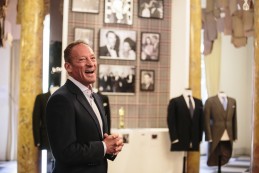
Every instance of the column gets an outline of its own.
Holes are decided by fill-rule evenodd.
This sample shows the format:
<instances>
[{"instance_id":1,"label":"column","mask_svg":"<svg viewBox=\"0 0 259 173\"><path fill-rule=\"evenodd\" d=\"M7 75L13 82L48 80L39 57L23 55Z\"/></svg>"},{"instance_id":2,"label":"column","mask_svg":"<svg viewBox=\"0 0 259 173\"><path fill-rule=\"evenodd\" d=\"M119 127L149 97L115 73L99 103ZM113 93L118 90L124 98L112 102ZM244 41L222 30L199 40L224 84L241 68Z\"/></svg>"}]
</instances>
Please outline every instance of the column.
<instances>
[{"instance_id":1,"label":"column","mask_svg":"<svg viewBox=\"0 0 259 173\"><path fill-rule=\"evenodd\" d=\"M190 0L190 55L189 76L189 85L192 89L194 97L201 98L201 83L200 85L201 77L201 54L200 50L201 40L201 4L200 0ZM187 172L190 173L198 173L200 168L200 152L188 152L187 157Z\"/></svg>"},{"instance_id":2,"label":"column","mask_svg":"<svg viewBox=\"0 0 259 173\"><path fill-rule=\"evenodd\" d=\"M255 24L254 29L255 27L254 54L254 61L253 65L254 71L253 70L254 75L253 86L254 84L253 104L253 121L252 140L252 148L251 155L252 153L251 160L251 173L258 173L259 171L259 164L258 166L259 160L259 46L259 29L258 31L259 23L259 3L258 1L254 1L254 10L255 8L254 15L254 20Z\"/></svg>"},{"instance_id":3,"label":"column","mask_svg":"<svg viewBox=\"0 0 259 173\"><path fill-rule=\"evenodd\" d=\"M20 83L19 106L18 131L18 173L38 173L39 171L38 166L39 168L38 159L38 151L34 144L32 132L32 113L35 99L36 95L42 92L42 44L43 27L44 11L44 0L38 0L37 1L31 0L19 0L18 5L18 15L17 19L21 24L21 36L20 59Z\"/></svg>"}]
</instances>

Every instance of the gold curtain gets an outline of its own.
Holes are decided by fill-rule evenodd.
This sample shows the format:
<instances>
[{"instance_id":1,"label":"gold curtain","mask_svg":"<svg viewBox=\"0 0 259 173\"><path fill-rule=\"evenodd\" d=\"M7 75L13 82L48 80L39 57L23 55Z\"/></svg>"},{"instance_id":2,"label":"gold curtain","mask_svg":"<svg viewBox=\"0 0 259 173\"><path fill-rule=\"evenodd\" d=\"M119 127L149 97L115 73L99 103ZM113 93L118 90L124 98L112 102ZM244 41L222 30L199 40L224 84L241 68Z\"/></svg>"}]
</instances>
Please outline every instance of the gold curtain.
<instances>
[{"instance_id":1,"label":"gold curtain","mask_svg":"<svg viewBox=\"0 0 259 173\"><path fill-rule=\"evenodd\" d=\"M221 55L221 38L220 34L218 34L218 38L214 41L213 48L211 54L208 55L204 57L205 69L206 82L208 97L215 95L216 95L219 90L220 73Z\"/></svg>"}]
</instances>

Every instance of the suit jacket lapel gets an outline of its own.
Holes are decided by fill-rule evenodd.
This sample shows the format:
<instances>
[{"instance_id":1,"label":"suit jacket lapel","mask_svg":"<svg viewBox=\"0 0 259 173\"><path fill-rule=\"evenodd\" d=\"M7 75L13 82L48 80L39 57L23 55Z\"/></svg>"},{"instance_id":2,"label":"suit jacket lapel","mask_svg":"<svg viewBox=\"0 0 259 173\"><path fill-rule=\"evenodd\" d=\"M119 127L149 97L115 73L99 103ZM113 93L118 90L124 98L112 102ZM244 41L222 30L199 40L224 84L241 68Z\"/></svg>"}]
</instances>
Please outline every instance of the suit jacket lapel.
<instances>
[{"instance_id":1,"label":"suit jacket lapel","mask_svg":"<svg viewBox=\"0 0 259 173\"><path fill-rule=\"evenodd\" d=\"M100 113L103 123L103 132L106 133L108 132L108 125L107 120L105 114L105 110L103 109L103 105L102 101L101 101L99 96L95 93L93 93L93 96L96 104Z\"/></svg>"},{"instance_id":2,"label":"suit jacket lapel","mask_svg":"<svg viewBox=\"0 0 259 173\"><path fill-rule=\"evenodd\" d=\"M195 118L197 113L196 114L196 110L198 110L200 105L198 105L198 100L197 99L193 97L195 106L194 108L193 115L193 120Z\"/></svg>"},{"instance_id":3,"label":"suit jacket lapel","mask_svg":"<svg viewBox=\"0 0 259 173\"><path fill-rule=\"evenodd\" d=\"M89 114L93 119L96 125L99 132L101 139L102 137L101 130L99 122L91 106L87 100L85 96L81 90L72 82L69 80L67 80L67 85L71 92L73 92L75 94L78 101L87 111Z\"/></svg>"},{"instance_id":4,"label":"suit jacket lapel","mask_svg":"<svg viewBox=\"0 0 259 173\"><path fill-rule=\"evenodd\" d=\"M214 99L215 103L219 109L220 113L222 111L224 111L223 105L222 104L220 100L217 95L213 97L215 98Z\"/></svg>"},{"instance_id":5,"label":"suit jacket lapel","mask_svg":"<svg viewBox=\"0 0 259 173\"><path fill-rule=\"evenodd\" d=\"M181 101L182 102L184 103L181 105L185 105L186 109L189 110L188 106L185 100L183 95L182 94L180 98L182 99L180 99Z\"/></svg>"},{"instance_id":6,"label":"suit jacket lapel","mask_svg":"<svg viewBox=\"0 0 259 173\"><path fill-rule=\"evenodd\" d=\"M214 101L215 99L215 104L216 102L217 106L219 108L218 112L219 110L219 115L222 115L223 118L226 119L226 111L225 111L223 106L218 96L216 94Z\"/></svg>"}]
</instances>

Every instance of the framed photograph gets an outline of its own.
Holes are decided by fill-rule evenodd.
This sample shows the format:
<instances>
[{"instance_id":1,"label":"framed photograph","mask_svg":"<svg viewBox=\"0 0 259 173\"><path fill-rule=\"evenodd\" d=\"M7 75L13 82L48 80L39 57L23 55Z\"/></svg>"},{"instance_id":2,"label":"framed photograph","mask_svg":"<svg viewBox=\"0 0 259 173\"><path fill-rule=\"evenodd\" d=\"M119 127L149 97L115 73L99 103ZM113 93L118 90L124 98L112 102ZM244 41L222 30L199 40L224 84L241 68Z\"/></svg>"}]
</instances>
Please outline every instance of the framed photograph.
<instances>
[{"instance_id":1,"label":"framed photograph","mask_svg":"<svg viewBox=\"0 0 259 173\"><path fill-rule=\"evenodd\" d=\"M95 13L99 13L99 4L100 4L99 0L72 0L72 11L74 12L78 12Z\"/></svg>"},{"instance_id":2,"label":"framed photograph","mask_svg":"<svg viewBox=\"0 0 259 173\"><path fill-rule=\"evenodd\" d=\"M155 71L153 70L141 70L140 73L140 90L143 91L154 91L155 87Z\"/></svg>"},{"instance_id":3,"label":"framed photograph","mask_svg":"<svg viewBox=\"0 0 259 173\"><path fill-rule=\"evenodd\" d=\"M126 60L136 60L136 39L137 41L136 35L136 31L128 30L107 29L106 28L104 29L100 29L99 35L99 58L102 59Z\"/></svg>"},{"instance_id":4,"label":"framed photograph","mask_svg":"<svg viewBox=\"0 0 259 173\"><path fill-rule=\"evenodd\" d=\"M129 141L129 134L122 134L123 143L127 143L128 145Z\"/></svg>"},{"instance_id":5,"label":"framed photograph","mask_svg":"<svg viewBox=\"0 0 259 173\"><path fill-rule=\"evenodd\" d=\"M133 23L133 0L105 0L104 11L104 23L119 24L123 24L132 25Z\"/></svg>"},{"instance_id":6,"label":"framed photograph","mask_svg":"<svg viewBox=\"0 0 259 173\"><path fill-rule=\"evenodd\" d=\"M138 16L144 18L150 18L159 19L163 19L164 13L163 15L164 11L163 4L163 0L139 0L138 3Z\"/></svg>"},{"instance_id":7,"label":"framed photograph","mask_svg":"<svg viewBox=\"0 0 259 173\"><path fill-rule=\"evenodd\" d=\"M141 34L141 53L140 57L142 61L157 61L159 60L160 44L160 35L159 33L143 32Z\"/></svg>"},{"instance_id":8,"label":"framed photograph","mask_svg":"<svg viewBox=\"0 0 259 173\"><path fill-rule=\"evenodd\" d=\"M82 40L89 44L89 45L93 50L94 48L94 29L88 28L75 28L75 40Z\"/></svg>"},{"instance_id":9,"label":"framed photograph","mask_svg":"<svg viewBox=\"0 0 259 173\"><path fill-rule=\"evenodd\" d=\"M126 95L133 95L135 92L135 78L136 68L135 66L127 65L112 65L100 64L98 70L98 90L103 93L106 94L114 94L119 95L117 94Z\"/></svg>"}]
</instances>

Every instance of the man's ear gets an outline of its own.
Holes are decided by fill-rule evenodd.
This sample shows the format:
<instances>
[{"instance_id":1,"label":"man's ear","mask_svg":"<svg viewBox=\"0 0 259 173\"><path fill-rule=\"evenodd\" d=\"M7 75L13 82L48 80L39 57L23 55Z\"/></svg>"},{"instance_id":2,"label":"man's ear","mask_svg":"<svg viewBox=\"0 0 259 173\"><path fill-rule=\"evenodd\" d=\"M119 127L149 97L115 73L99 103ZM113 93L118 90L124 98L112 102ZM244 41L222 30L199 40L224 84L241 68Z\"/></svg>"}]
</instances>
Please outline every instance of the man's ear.
<instances>
[{"instance_id":1,"label":"man's ear","mask_svg":"<svg viewBox=\"0 0 259 173\"><path fill-rule=\"evenodd\" d=\"M65 62L64 66L67 72L70 73L72 71L72 67L70 63L69 62Z\"/></svg>"}]
</instances>

